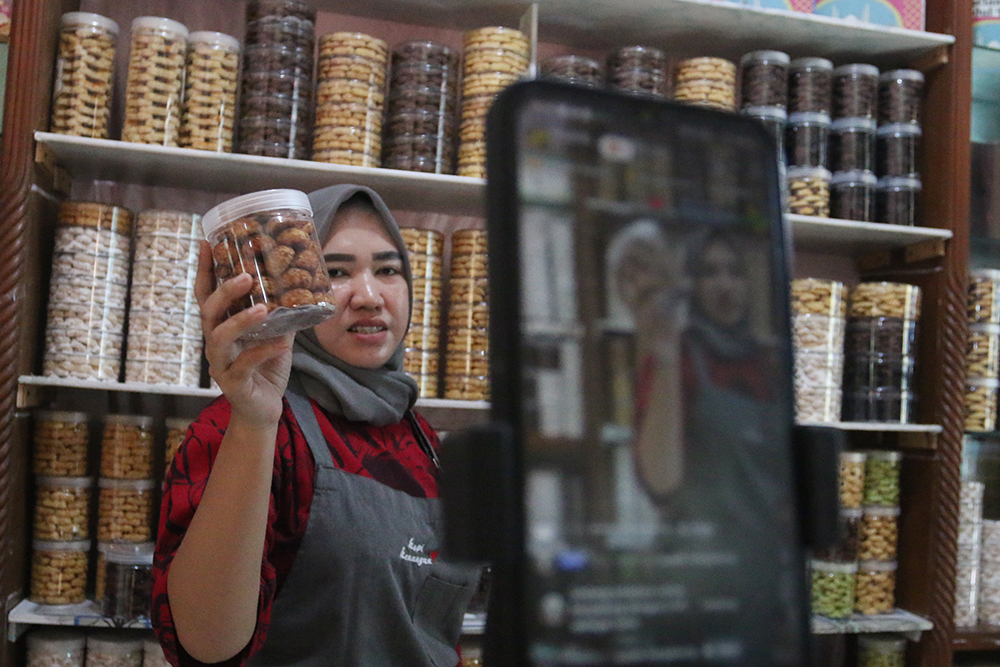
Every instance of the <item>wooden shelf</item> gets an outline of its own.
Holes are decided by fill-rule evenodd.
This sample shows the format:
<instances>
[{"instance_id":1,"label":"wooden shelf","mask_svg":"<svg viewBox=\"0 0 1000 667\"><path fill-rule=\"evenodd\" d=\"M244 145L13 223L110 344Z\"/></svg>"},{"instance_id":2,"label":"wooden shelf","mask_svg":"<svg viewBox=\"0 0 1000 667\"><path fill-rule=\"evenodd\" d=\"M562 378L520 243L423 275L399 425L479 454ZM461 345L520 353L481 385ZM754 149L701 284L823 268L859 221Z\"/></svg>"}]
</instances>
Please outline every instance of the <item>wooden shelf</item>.
<instances>
[{"instance_id":1,"label":"wooden shelf","mask_svg":"<svg viewBox=\"0 0 1000 667\"><path fill-rule=\"evenodd\" d=\"M953 651L993 651L1000 650L1000 626L981 625L969 628L956 628L952 641Z\"/></svg>"},{"instance_id":2,"label":"wooden shelf","mask_svg":"<svg viewBox=\"0 0 1000 667\"><path fill-rule=\"evenodd\" d=\"M896 609L892 613L869 616L856 614L844 619L832 619L824 616L814 615L812 619L812 633L817 634L855 634L891 632L905 634L915 641L919 639L920 633L933 629L933 623L925 618L904 610Z\"/></svg>"}]
</instances>

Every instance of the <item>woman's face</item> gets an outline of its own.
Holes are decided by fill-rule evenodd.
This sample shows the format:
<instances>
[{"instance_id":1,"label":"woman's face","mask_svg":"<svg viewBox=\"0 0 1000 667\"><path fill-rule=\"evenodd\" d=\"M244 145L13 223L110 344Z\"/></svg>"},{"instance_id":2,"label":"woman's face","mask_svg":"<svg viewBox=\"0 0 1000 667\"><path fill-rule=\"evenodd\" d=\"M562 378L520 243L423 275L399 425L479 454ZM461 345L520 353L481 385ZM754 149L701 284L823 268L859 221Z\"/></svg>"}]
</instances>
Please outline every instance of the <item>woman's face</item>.
<instances>
[{"instance_id":1,"label":"woman's face","mask_svg":"<svg viewBox=\"0 0 1000 667\"><path fill-rule=\"evenodd\" d=\"M314 328L318 339L328 352L349 364L364 368L377 368L385 364L402 341L408 326L409 310L408 288L403 272L403 258L373 212L361 207L351 207L337 214L334 219L332 232L323 248L326 266L331 278L332 290L337 311L335 315Z\"/></svg>"},{"instance_id":2,"label":"woman's face","mask_svg":"<svg viewBox=\"0 0 1000 667\"><path fill-rule=\"evenodd\" d=\"M630 245L622 255L615 277L619 294L626 308L638 319L642 319L647 310L657 304L657 297L664 288L664 280L661 264L662 244L637 242Z\"/></svg>"},{"instance_id":3,"label":"woman's face","mask_svg":"<svg viewBox=\"0 0 1000 667\"><path fill-rule=\"evenodd\" d=\"M697 277L695 287L695 296L699 312L716 324L725 327L733 327L741 321L748 310L749 286L740 257L726 243L715 241L706 247L701 259L700 273Z\"/></svg>"}]
</instances>

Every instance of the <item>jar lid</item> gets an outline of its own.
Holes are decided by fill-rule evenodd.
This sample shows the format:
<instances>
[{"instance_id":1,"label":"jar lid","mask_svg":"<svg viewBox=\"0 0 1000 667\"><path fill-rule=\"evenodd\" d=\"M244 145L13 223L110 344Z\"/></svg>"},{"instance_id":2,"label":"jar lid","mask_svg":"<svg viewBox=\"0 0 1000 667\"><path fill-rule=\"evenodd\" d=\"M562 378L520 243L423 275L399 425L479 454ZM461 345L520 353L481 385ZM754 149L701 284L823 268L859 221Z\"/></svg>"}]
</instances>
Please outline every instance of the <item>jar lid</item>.
<instances>
[{"instance_id":1,"label":"jar lid","mask_svg":"<svg viewBox=\"0 0 1000 667\"><path fill-rule=\"evenodd\" d=\"M94 478L90 477L73 477L51 476L40 476L36 477L36 486L43 487L80 488L91 488L94 484Z\"/></svg>"},{"instance_id":2,"label":"jar lid","mask_svg":"<svg viewBox=\"0 0 1000 667\"><path fill-rule=\"evenodd\" d=\"M752 106L741 109L741 114L747 116L754 117L762 120L767 119L786 121L788 117L787 111L785 107L777 106Z\"/></svg>"},{"instance_id":3,"label":"jar lid","mask_svg":"<svg viewBox=\"0 0 1000 667\"><path fill-rule=\"evenodd\" d=\"M61 18L61 26L65 27L74 26L91 26L100 28L118 35L119 29L118 23L111 19L95 13L77 11L63 14Z\"/></svg>"},{"instance_id":4,"label":"jar lid","mask_svg":"<svg viewBox=\"0 0 1000 667\"><path fill-rule=\"evenodd\" d=\"M895 123L881 126L877 131L877 136L882 137L892 135L903 135L922 136L921 126L916 123Z\"/></svg>"},{"instance_id":5,"label":"jar lid","mask_svg":"<svg viewBox=\"0 0 1000 667\"><path fill-rule=\"evenodd\" d=\"M909 69L898 69L885 72L881 74L879 79L881 84L882 83L893 80L910 80L922 82L924 81L924 76L920 71Z\"/></svg>"},{"instance_id":6,"label":"jar lid","mask_svg":"<svg viewBox=\"0 0 1000 667\"><path fill-rule=\"evenodd\" d=\"M149 427L153 425L153 418L148 416L141 415L107 414L104 420L106 424L116 424L137 426L144 427Z\"/></svg>"},{"instance_id":7,"label":"jar lid","mask_svg":"<svg viewBox=\"0 0 1000 667\"><path fill-rule=\"evenodd\" d=\"M853 170L834 173L830 180L831 186L847 184L860 184L869 185L873 187L877 185L878 181L877 177L871 171L865 170Z\"/></svg>"},{"instance_id":8,"label":"jar lid","mask_svg":"<svg viewBox=\"0 0 1000 667\"><path fill-rule=\"evenodd\" d=\"M816 125L831 126L831 119L829 115L825 113L809 112L799 112L788 115L788 125Z\"/></svg>"},{"instance_id":9,"label":"jar lid","mask_svg":"<svg viewBox=\"0 0 1000 667\"><path fill-rule=\"evenodd\" d=\"M969 329L970 333L978 333L990 336L1000 336L1000 324L970 324Z\"/></svg>"},{"instance_id":10,"label":"jar lid","mask_svg":"<svg viewBox=\"0 0 1000 667\"><path fill-rule=\"evenodd\" d=\"M970 278L977 279L982 278L1000 282L1000 270L997 269L982 268L969 271Z\"/></svg>"},{"instance_id":11,"label":"jar lid","mask_svg":"<svg viewBox=\"0 0 1000 667\"><path fill-rule=\"evenodd\" d=\"M87 413L83 412L59 411L36 411L36 420L67 422L86 422L89 418Z\"/></svg>"},{"instance_id":12,"label":"jar lid","mask_svg":"<svg viewBox=\"0 0 1000 667\"><path fill-rule=\"evenodd\" d=\"M38 649L45 649L63 652L83 649L86 644L86 635L80 630L72 630L64 628L45 628L34 630L28 635L27 644L29 652Z\"/></svg>"},{"instance_id":13,"label":"jar lid","mask_svg":"<svg viewBox=\"0 0 1000 667\"><path fill-rule=\"evenodd\" d=\"M966 383L967 387L973 387L1000 388L1000 379L993 378L966 377Z\"/></svg>"},{"instance_id":14,"label":"jar lid","mask_svg":"<svg viewBox=\"0 0 1000 667\"><path fill-rule=\"evenodd\" d=\"M182 37L186 38L189 32L187 27L180 22L167 18L151 16L143 16L133 19L131 26L133 32L139 29L156 30L174 33Z\"/></svg>"},{"instance_id":15,"label":"jar lid","mask_svg":"<svg viewBox=\"0 0 1000 667\"><path fill-rule=\"evenodd\" d=\"M859 508L840 508L840 517L851 520L855 520L860 519L863 515L863 510Z\"/></svg>"},{"instance_id":16,"label":"jar lid","mask_svg":"<svg viewBox=\"0 0 1000 667\"><path fill-rule=\"evenodd\" d=\"M273 189L251 193L234 198L221 203L210 210L203 216L202 223L206 238L212 236L214 232L231 222L249 214L275 209L301 209L308 210L312 215L312 209L307 195L301 191L289 189Z\"/></svg>"},{"instance_id":17,"label":"jar lid","mask_svg":"<svg viewBox=\"0 0 1000 667\"><path fill-rule=\"evenodd\" d=\"M877 650L897 652L904 650L907 642L905 638L890 634L880 633L874 634L863 634L858 637L859 648L868 648Z\"/></svg>"},{"instance_id":18,"label":"jar lid","mask_svg":"<svg viewBox=\"0 0 1000 667\"><path fill-rule=\"evenodd\" d=\"M87 636L87 646L88 650L102 651L109 653L121 653L141 650L143 642L142 637L137 637L131 633L126 633L110 631L94 631Z\"/></svg>"},{"instance_id":19,"label":"jar lid","mask_svg":"<svg viewBox=\"0 0 1000 667\"><path fill-rule=\"evenodd\" d=\"M867 458L867 454L864 452L859 452L852 451L848 452L841 452L840 459L842 462L859 463L864 463Z\"/></svg>"},{"instance_id":20,"label":"jar lid","mask_svg":"<svg viewBox=\"0 0 1000 667\"><path fill-rule=\"evenodd\" d=\"M897 462L902 461L903 457L903 453L899 451L889 450L869 450L865 452L869 461L870 460Z\"/></svg>"},{"instance_id":21,"label":"jar lid","mask_svg":"<svg viewBox=\"0 0 1000 667\"><path fill-rule=\"evenodd\" d=\"M240 48L240 42L233 36L219 32L209 31L199 31L190 34L188 38L189 44L200 43L214 45L230 49L238 52Z\"/></svg>"},{"instance_id":22,"label":"jar lid","mask_svg":"<svg viewBox=\"0 0 1000 667\"><path fill-rule=\"evenodd\" d=\"M846 574L853 574L857 572L858 566L857 562L836 562L816 560L811 560L811 566L813 570L824 572Z\"/></svg>"},{"instance_id":23,"label":"jar lid","mask_svg":"<svg viewBox=\"0 0 1000 667\"><path fill-rule=\"evenodd\" d=\"M765 63L772 62L784 64L790 64L790 59L789 55L783 52L775 50L760 50L747 53L741 57L741 65L745 65L752 62L761 62Z\"/></svg>"},{"instance_id":24,"label":"jar lid","mask_svg":"<svg viewBox=\"0 0 1000 667\"><path fill-rule=\"evenodd\" d=\"M167 418L165 421L165 425L168 430L175 430L182 429L186 431L192 422L192 419L178 418Z\"/></svg>"},{"instance_id":25,"label":"jar lid","mask_svg":"<svg viewBox=\"0 0 1000 667\"><path fill-rule=\"evenodd\" d=\"M858 572L866 571L887 572L897 570L897 561L860 561L858 564Z\"/></svg>"},{"instance_id":26,"label":"jar lid","mask_svg":"<svg viewBox=\"0 0 1000 667\"><path fill-rule=\"evenodd\" d=\"M155 543L151 542L144 542L142 543L112 543L108 544L103 552L105 556L106 561L122 564L145 565L151 565L153 561Z\"/></svg>"},{"instance_id":27,"label":"jar lid","mask_svg":"<svg viewBox=\"0 0 1000 667\"><path fill-rule=\"evenodd\" d=\"M833 177L830 171L822 167L797 166L795 167L789 167L786 172L786 176L790 180L797 178L817 178L828 181Z\"/></svg>"},{"instance_id":28,"label":"jar lid","mask_svg":"<svg viewBox=\"0 0 1000 667\"><path fill-rule=\"evenodd\" d=\"M880 73L879 69L874 65L859 63L852 63L839 66L833 72L835 77L850 75L864 75L878 77Z\"/></svg>"},{"instance_id":29,"label":"jar lid","mask_svg":"<svg viewBox=\"0 0 1000 667\"><path fill-rule=\"evenodd\" d=\"M877 128L877 124L875 120L870 118L856 117L851 117L847 118L840 118L831 122L831 130L837 132L843 132L849 130L864 130L872 132L876 132Z\"/></svg>"},{"instance_id":30,"label":"jar lid","mask_svg":"<svg viewBox=\"0 0 1000 667\"><path fill-rule=\"evenodd\" d=\"M825 58L811 57L794 59L790 64L791 69L796 70L833 70L833 65L831 61Z\"/></svg>"},{"instance_id":31,"label":"jar lid","mask_svg":"<svg viewBox=\"0 0 1000 667\"><path fill-rule=\"evenodd\" d=\"M61 541L39 540L32 540L32 547L34 551L89 551L91 544L90 540Z\"/></svg>"},{"instance_id":32,"label":"jar lid","mask_svg":"<svg viewBox=\"0 0 1000 667\"><path fill-rule=\"evenodd\" d=\"M142 491L154 489L157 482L153 479L116 479L103 477L98 480L98 488L105 489L134 490Z\"/></svg>"},{"instance_id":33,"label":"jar lid","mask_svg":"<svg viewBox=\"0 0 1000 667\"><path fill-rule=\"evenodd\" d=\"M863 514L867 516L888 517L896 517L900 515L901 511L900 507L896 506L891 507L871 506L866 506L862 508Z\"/></svg>"},{"instance_id":34,"label":"jar lid","mask_svg":"<svg viewBox=\"0 0 1000 667\"><path fill-rule=\"evenodd\" d=\"M883 190L909 190L918 191L922 190L922 184L920 179L907 177L881 177L878 182L878 189Z\"/></svg>"}]
</instances>

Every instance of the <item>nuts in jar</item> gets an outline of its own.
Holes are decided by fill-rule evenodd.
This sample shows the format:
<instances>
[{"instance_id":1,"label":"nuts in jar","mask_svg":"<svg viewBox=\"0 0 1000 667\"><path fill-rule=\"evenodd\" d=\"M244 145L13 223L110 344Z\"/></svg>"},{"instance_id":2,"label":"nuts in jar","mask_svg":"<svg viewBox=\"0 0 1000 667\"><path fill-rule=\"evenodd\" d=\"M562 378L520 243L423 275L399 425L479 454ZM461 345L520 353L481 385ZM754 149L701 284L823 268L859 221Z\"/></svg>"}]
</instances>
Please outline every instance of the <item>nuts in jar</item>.
<instances>
[{"instance_id":1,"label":"nuts in jar","mask_svg":"<svg viewBox=\"0 0 1000 667\"><path fill-rule=\"evenodd\" d=\"M143 16L132 21L132 38L125 98L125 117L122 133L122 141L178 147L182 104L183 100L188 29L180 23L166 18Z\"/></svg>"},{"instance_id":2,"label":"nuts in jar","mask_svg":"<svg viewBox=\"0 0 1000 667\"><path fill-rule=\"evenodd\" d=\"M921 290L918 286L902 283L878 282L865 282L857 285L851 292L849 316L854 317L887 317L914 320L919 319L921 300Z\"/></svg>"},{"instance_id":3,"label":"nuts in jar","mask_svg":"<svg viewBox=\"0 0 1000 667\"><path fill-rule=\"evenodd\" d=\"M967 378L971 379L980 378L997 378L1000 373L1000 325L976 325L969 325L969 334L966 350L966 360Z\"/></svg>"},{"instance_id":4,"label":"nuts in jar","mask_svg":"<svg viewBox=\"0 0 1000 667\"><path fill-rule=\"evenodd\" d=\"M1000 324L1000 271L991 269L979 269L970 272L968 304L968 321L972 324Z\"/></svg>"},{"instance_id":5,"label":"nuts in jar","mask_svg":"<svg viewBox=\"0 0 1000 667\"><path fill-rule=\"evenodd\" d=\"M789 212L796 214L823 217L829 217L829 205L830 199L829 184L832 176L829 171L821 167L790 167L787 171L787 178L789 194L788 203Z\"/></svg>"},{"instance_id":6,"label":"nuts in jar","mask_svg":"<svg viewBox=\"0 0 1000 667\"><path fill-rule=\"evenodd\" d=\"M904 667L906 639L897 636L884 634L876 634L872 635L863 635L858 637L858 667Z\"/></svg>"},{"instance_id":7,"label":"nuts in jar","mask_svg":"<svg viewBox=\"0 0 1000 667\"><path fill-rule=\"evenodd\" d=\"M812 574L811 597L812 612L832 618L845 618L853 612L857 567L857 563L832 563L824 561L812 560L811 565Z\"/></svg>"},{"instance_id":8,"label":"nuts in jar","mask_svg":"<svg viewBox=\"0 0 1000 667\"><path fill-rule=\"evenodd\" d=\"M839 469L839 484L841 505L845 508L860 509L863 501L864 479L866 456L865 452L842 452L840 456Z\"/></svg>"},{"instance_id":9,"label":"nuts in jar","mask_svg":"<svg viewBox=\"0 0 1000 667\"><path fill-rule=\"evenodd\" d=\"M894 561L897 555L898 527L898 518L900 511L898 507L864 507L859 533L858 559L865 561Z\"/></svg>"},{"instance_id":10,"label":"nuts in jar","mask_svg":"<svg viewBox=\"0 0 1000 667\"><path fill-rule=\"evenodd\" d=\"M90 498L94 480L89 477L36 477L36 488L33 537L37 540L50 541L66 541L83 540L88 538Z\"/></svg>"},{"instance_id":11,"label":"nuts in jar","mask_svg":"<svg viewBox=\"0 0 1000 667\"><path fill-rule=\"evenodd\" d=\"M114 67L115 43L119 30L117 23L106 17L88 12L68 12L61 17L58 53L52 103L51 131L55 133L105 139L109 138L108 125L110 113Z\"/></svg>"},{"instance_id":12,"label":"nuts in jar","mask_svg":"<svg viewBox=\"0 0 1000 667\"><path fill-rule=\"evenodd\" d=\"M794 60L789 65L789 90L788 109L789 113L797 113L804 112L821 113L829 115L831 111L833 66L831 62L823 58L808 57Z\"/></svg>"},{"instance_id":13,"label":"nuts in jar","mask_svg":"<svg viewBox=\"0 0 1000 667\"><path fill-rule=\"evenodd\" d=\"M87 640L87 656L86 667L141 667L142 659L142 639L134 634L117 631L99 630L88 634Z\"/></svg>"},{"instance_id":14,"label":"nuts in jar","mask_svg":"<svg viewBox=\"0 0 1000 667\"><path fill-rule=\"evenodd\" d=\"M28 634L26 667L84 667L86 638L81 630L64 628L47 628L33 630Z\"/></svg>"},{"instance_id":15,"label":"nuts in jar","mask_svg":"<svg viewBox=\"0 0 1000 667\"><path fill-rule=\"evenodd\" d=\"M898 506L899 500L899 478L903 456L900 451L872 450L866 453L864 495L863 505L892 508Z\"/></svg>"},{"instance_id":16,"label":"nuts in jar","mask_svg":"<svg viewBox=\"0 0 1000 667\"><path fill-rule=\"evenodd\" d=\"M67 412L41 411L36 414L33 442L33 473L40 476L75 477L85 476L87 470L87 452L89 439L87 414L82 412Z\"/></svg>"},{"instance_id":17,"label":"nuts in jar","mask_svg":"<svg viewBox=\"0 0 1000 667\"><path fill-rule=\"evenodd\" d=\"M965 419L965 431L988 432L995 430L997 426L998 406L998 394L1000 394L1000 381L993 379L974 379L968 378L966 382L965 405L966 414Z\"/></svg>"},{"instance_id":18,"label":"nuts in jar","mask_svg":"<svg viewBox=\"0 0 1000 667\"><path fill-rule=\"evenodd\" d=\"M152 418L138 415L108 415L105 420L101 452L101 476L116 479L146 479L153 477L152 454L152 436L153 422Z\"/></svg>"},{"instance_id":19,"label":"nuts in jar","mask_svg":"<svg viewBox=\"0 0 1000 667\"><path fill-rule=\"evenodd\" d=\"M71 541L47 541L35 540L32 545L30 594L28 599L40 605L61 605L76 604L84 602L88 571L88 555L90 544L89 540Z\"/></svg>"},{"instance_id":20,"label":"nuts in jar","mask_svg":"<svg viewBox=\"0 0 1000 667\"><path fill-rule=\"evenodd\" d=\"M859 563L855 591L855 611L865 615L871 615L891 612L895 607L895 583L897 566L896 562L882 562L868 561Z\"/></svg>"},{"instance_id":21,"label":"nuts in jar","mask_svg":"<svg viewBox=\"0 0 1000 667\"><path fill-rule=\"evenodd\" d=\"M99 489L97 540L104 542L144 542L152 539L153 512L153 494L157 483L153 480L121 480L101 478L98 483Z\"/></svg>"},{"instance_id":22,"label":"nuts in jar","mask_svg":"<svg viewBox=\"0 0 1000 667\"><path fill-rule=\"evenodd\" d=\"M810 278L794 279L791 284L792 311L794 315L824 315L833 318L842 318L846 315L847 303L847 296L844 283L837 281Z\"/></svg>"}]
</instances>

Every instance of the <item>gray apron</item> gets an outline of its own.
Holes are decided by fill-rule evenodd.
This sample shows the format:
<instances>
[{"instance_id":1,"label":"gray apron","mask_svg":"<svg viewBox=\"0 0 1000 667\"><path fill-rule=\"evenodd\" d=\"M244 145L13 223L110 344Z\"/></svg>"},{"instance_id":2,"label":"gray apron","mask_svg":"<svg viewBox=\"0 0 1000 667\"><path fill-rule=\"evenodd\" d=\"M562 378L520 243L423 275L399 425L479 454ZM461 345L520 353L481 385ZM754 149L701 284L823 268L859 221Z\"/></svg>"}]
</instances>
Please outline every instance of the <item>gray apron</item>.
<instances>
[{"instance_id":1,"label":"gray apron","mask_svg":"<svg viewBox=\"0 0 1000 667\"><path fill-rule=\"evenodd\" d=\"M263 648L248 662L251 667L455 667L459 661L456 651L463 615L476 589L480 568L444 563L439 557L441 522L439 500L414 497L369 478L338 470L308 399L294 373L285 395L308 443L316 465L313 497L306 531L288 576L273 604L271 622Z\"/></svg>"}]
</instances>

